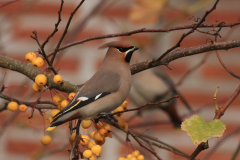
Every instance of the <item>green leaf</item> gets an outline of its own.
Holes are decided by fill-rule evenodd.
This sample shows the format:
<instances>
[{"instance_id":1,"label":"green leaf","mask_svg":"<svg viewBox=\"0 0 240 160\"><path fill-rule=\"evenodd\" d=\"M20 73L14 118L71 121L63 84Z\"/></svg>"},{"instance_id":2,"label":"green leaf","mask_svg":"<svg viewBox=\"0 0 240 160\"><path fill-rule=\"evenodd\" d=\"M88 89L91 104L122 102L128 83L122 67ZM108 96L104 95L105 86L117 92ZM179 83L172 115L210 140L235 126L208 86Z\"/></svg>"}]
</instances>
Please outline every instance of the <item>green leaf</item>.
<instances>
[{"instance_id":1,"label":"green leaf","mask_svg":"<svg viewBox=\"0 0 240 160\"><path fill-rule=\"evenodd\" d=\"M190 136L193 143L193 144L197 146L198 145L202 142L207 142L208 139L212 137L221 137L223 134L226 128L226 125L222 122L219 120L214 120L210 122L206 123L202 117L197 115L194 115L188 119L185 120L181 125L181 129L187 132L188 136Z\"/></svg>"}]
</instances>

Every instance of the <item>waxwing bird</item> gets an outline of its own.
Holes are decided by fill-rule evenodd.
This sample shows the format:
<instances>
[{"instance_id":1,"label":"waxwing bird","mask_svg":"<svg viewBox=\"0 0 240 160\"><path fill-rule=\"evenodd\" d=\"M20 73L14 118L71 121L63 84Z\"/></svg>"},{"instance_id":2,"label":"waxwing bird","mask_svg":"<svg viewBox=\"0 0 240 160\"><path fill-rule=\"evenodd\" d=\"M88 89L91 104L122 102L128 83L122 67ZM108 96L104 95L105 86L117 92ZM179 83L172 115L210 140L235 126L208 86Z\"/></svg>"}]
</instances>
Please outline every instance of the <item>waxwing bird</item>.
<instances>
[{"instance_id":1,"label":"waxwing bird","mask_svg":"<svg viewBox=\"0 0 240 160\"><path fill-rule=\"evenodd\" d=\"M99 117L103 113L110 112L120 106L124 101L127 97L130 90L131 84L131 73L129 63L131 59L133 52L139 48L126 43L118 41L113 41L102 46L98 48L101 49L109 48L106 54L102 64L98 70L85 84L76 94L72 101L63 109L57 114L53 117L53 121L51 125L46 131L50 131L57 126L74 119L85 120L93 119Z\"/></svg>"}]
</instances>

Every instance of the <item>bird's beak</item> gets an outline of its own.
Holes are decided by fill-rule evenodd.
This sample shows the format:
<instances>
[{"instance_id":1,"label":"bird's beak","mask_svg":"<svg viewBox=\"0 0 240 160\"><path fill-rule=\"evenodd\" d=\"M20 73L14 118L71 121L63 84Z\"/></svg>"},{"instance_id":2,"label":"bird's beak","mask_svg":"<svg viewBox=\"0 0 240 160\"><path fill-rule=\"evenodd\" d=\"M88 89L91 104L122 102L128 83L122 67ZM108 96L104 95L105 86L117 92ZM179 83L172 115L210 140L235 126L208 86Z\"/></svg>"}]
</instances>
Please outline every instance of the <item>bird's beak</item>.
<instances>
[{"instance_id":1,"label":"bird's beak","mask_svg":"<svg viewBox=\"0 0 240 160\"><path fill-rule=\"evenodd\" d=\"M139 49L139 47L134 46L133 51L135 51Z\"/></svg>"}]
</instances>

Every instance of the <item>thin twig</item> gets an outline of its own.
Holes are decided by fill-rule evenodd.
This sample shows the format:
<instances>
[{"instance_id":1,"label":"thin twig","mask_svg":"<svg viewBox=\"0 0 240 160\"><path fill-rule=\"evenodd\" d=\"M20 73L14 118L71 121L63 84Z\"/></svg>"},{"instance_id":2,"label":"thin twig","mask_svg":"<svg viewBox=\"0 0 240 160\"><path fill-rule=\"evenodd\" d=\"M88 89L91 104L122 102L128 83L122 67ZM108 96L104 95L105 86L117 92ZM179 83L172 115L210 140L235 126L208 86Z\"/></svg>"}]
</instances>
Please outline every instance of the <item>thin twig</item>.
<instances>
[{"instance_id":1,"label":"thin twig","mask_svg":"<svg viewBox=\"0 0 240 160\"><path fill-rule=\"evenodd\" d=\"M145 138L141 137L138 137L143 140L149 144L151 144L158 147L158 148L166 150L171 152L177 155L187 158L189 158L189 156L187 156L175 151L175 150L172 149L164 146L162 145L156 144L158 143L152 142L150 141Z\"/></svg>"},{"instance_id":2,"label":"thin twig","mask_svg":"<svg viewBox=\"0 0 240 160\"><path fill-rule=\"evenodd\" d=\"M204 22L206 17L214 10L215 10L217 5L219 1L220 0L217 0L213 6L210 10L205 12L205 14L197 24L188 32L183 34L179 40L176 45L169 49L158 58L157 61L161 61L166 55L175 49L181 46L181 42L185 39L184 38L191 34Z\"/></svg>"},{"instance_id":3,"label":"thin twig","mask_svg":"<svg viewBox=\"0 0 240 160\"><path fill-rule=\"evenodd\" d=\"M72 155L74 151L74 159L75 159L79 156L75 154L77 154L76 151L76 146L75 146L77 141L79 138L79 128L81 123L81 119L80 121L79 119L76 127L76 135L72 145L70 154L69 159L70 160L72 160Z\"/></svg>"},{"instance_id":4,"label":"thin twig","mask_svg":"<svg viewBox=\"0 0 240 160\"><path fill-rule=\"evenodd\" d=\"M51 35L49 35L45 41L44 41L40 47L42 50L43 50L45 46L48 42L50 39L50 37L51 39L58 30L58 27L61 21L61 14L63 6L64 1L62 0L61 1L61 3L60 8L58 12L58 20L56 24L55 23L55 28Z\"/></svg>"},{"instance_id":5,"label":"thin twig","mask_svg":"<svg viewBox=\"0 0 240 160\"><path fill-rule=\"evenodd\" d=\"M236 73L234 73L229 69L227 68L221 59L219 54L218 51L215 51L219 61L226 71L234 77L238 79L240 79L240 76L235 74Z\"/></svg>"},{"instance_id":6,"label":"thin twig","mask_svg":"<svg viewBox=\"0 0 240 160\"><path fill-rule=\"evenodd\" d=\"M186 29L192 29L196 27L195 25L187 25L185 26L181 26L165 29L149 29L143 28L126 32L111 34L102 35L98 36L89 37L70 43L65 45L59 48L57 51L60 51L70 47L73 46L87 42L95 40L110 38L125 36L130 36L134 34L142 33L146 33L146 32L150 33L163 32L169 33L170 31L174 31ZM197 27L198 28L204 28L215 27L219 27L221 26L216 26L216 24L202 24ZM230 23L222 25L221 27L232 27L240 24L240 21L237 21L239 22ZM47 55L48 57L52 55L56 51L54 50Z\"/></svg>"},{"instance_id":7,"label":"thin twig","mask_svg":"<svg viewBox=\"0 0 240 160\"><path fill-rule=\"evenodd\" d=\"M68 28L74 15L79 8L83 3L85 0L82 0L79 4L71 14L68 21L64 31L55 49L53 53L53 56L50 62L50 64L53 64L54 58L55 60L56 53L57 53L62 42L64 38L67 33Z\"/></svg>"},{"instance_id":8,"label":"thin twig","mask_svg":"<svg viewBox=\"0 0 240 160\"><path fill-rule=\"evenodd\" d=\"M31 39L32 37L35 41L36 39L36 41L38 44L40 48L39 52L44 58L48 64L49 68L53 71L56 76L57 72L53 67L51 63L49 61L48 57L46 55L44 48L42 48L37 36L37 31L33 31L33 34L36 36L32 36L31 34Z\"/></svg>"},{"instance_id":9,"label":"thin twig","mask_svg":"<svg viewBox=\"0 0 240 160\"><path fill-rule=\"evenodd\" d=\"M45 101L38 101L36 106L34 107L37 109L54 109L57 107L52 106L53 105L55 105L51 102ZM0 94L0 98L2 98L9 101L13 101L12 100L16 102L20 105L20 104L24 104L28 106L32 107L34 106L30 105L36 102L26 102L18 100L19 99L12 98L3 94ZM46 105L51 105L51 106L44 106ZM41 104L45 104L45 105L41 105Z\"/></svg>"},{"instance_id":10,"label":"thin twig","mask_svg":"<svg viewBox=\"0 0 240 160\"><path fill-rule=\"evenodd\" d=\"M134 133L130 133L132 132L130 130L129 132L132 136L138 143L141 147L145 148L145 149L153 154L158 160L162 160L157 154L155 151L149 148L145 145L135 136L134 137Z\"/></svg>"},{"instance_id":11,"label":"thin twig","mask_svg":"<svg viewBox=\"0 0 240 160\"><path fill-rule=\"evenodd\" d=\"M168 102L173 99L178 98L178 95L175 95L175 96L165 101L158 102L154 103L148 103L142 106L132 109L125 109L127 110L116 112L108 115L113 115L122 113L132 111L139 110L145 107L153 105L158 105L159 104Z\"/></svg>"}]
</instances>

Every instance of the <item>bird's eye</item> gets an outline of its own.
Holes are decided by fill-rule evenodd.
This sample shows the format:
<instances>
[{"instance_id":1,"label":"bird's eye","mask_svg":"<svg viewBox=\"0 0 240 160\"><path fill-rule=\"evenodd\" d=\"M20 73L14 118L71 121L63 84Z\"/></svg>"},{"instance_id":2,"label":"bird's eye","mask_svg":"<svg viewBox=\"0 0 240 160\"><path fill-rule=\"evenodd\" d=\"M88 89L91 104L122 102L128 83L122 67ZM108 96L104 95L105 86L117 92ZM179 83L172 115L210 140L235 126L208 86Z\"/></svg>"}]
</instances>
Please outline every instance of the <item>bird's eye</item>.
<instances>
[{"instance_id":1,"label":"bird's eye","mask_svg":"<svg viewBox=\"0 0 240 160\"><path fill-rule=\"evenodd\" d=\"M128 49L129 48L117 47L116 47L119 51L123 53L127 51Z\"/></svg>"}]
</instances>

